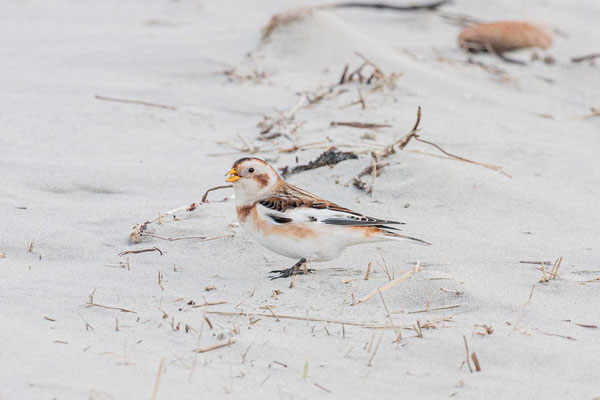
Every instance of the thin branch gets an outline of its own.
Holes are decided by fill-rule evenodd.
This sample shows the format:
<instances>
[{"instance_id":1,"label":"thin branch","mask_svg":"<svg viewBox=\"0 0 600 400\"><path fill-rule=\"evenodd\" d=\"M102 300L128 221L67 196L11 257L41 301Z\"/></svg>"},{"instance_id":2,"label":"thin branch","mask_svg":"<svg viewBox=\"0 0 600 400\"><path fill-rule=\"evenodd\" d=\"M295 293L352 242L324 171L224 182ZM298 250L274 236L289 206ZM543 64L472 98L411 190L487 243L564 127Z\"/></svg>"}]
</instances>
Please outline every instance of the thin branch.
<instances>
[{"instance_id":1,"label":"thin branch","mask_svg":"<svg viewBox=\"0 0 600 400\"><path fill-rule=\"evenodd\" d=\"M119 253L119 256L123 256L129 254L137 254L147 252L157 251L161 254L159 255L163 255L162 251L156 247L154 247L149 249L135 250L126 251Z\"/></svg>"},{"instance_id":2,"label":"thin branch","mask_svg":"<svg viewBox=\"0 0 600 400\"><path fill-rule=\"evenodd\" d=\"M143 233L139 235L142 236L146 236L155 238L167 241L172 241L192 239L197 239L201 241L209 241L227 237L232 237L236 235L232 234L227 234L214 237L196 236L171 237L167 238L152 234L148 233Z\"/></svg>"},{"instance_id":3,"label":"thin branch","mask_svg":"<svg viewBox=\"0 0 600 400\"><path fill-rule=\"evenodd\" d=\"M218 186L211 188L206 191L202 197L201 202L203 203L207 202L207 198L208 194L212 191L228 188L232 188L234 186L232 185L221 185L223 186Z\"/></svg>"},{"instance_id":4,"label":"thin branch","mask_svg":"<svg viewBox=\"0 0 600 400\"><path fill-rule=\"evenodd\" d=\"M411 314L422 313L426 312L443 310L457 308L461 306L459 305L450 305L452 306L447 306L434 308L424 309L423 310L411 311L407 312L407 314Z\"/></svg>"},{"instance_id":5,"label":"thin branch","mask_svg":"<svg viewBox=\"0 0 600 400\"><path fill-rule=\"evenodd\" d=\"M353 2L341 3L335 4L330 7L335 8L372 8L380 10L408 11L434 10L443 5L449 2L451 0L440 0L434 2L422 4L415 4L404 6L399 6L386 3L371 3Z\"/></svg>"},{"instance_id":6,"label":"thin branch","mask_svg":"<svg viewBox=\"0 0 600 400\"><path fill-rule=\"evenodd\" d=\"M600 57L600 53L594 53L588 55L573 57L571 58L571 62L576 63L581 62L587 60L592 60L596 58Z\"/></svg>"},{"instance_id":7,"label":"thin branch","mask_svg":"<svg viewBox=\"0 0 600 400\"><path fill-rule=\"evenodd\" d=\"M392 127L392 125L386 124L371 123L353 122L331 122L330 125L331 127L346 126L356 128L372 129L385 128Z\"/></svg>"},{"instance_id":8,"label":"thin branch","mask_svg":"<svg viewBox=\"0 0 600 400\"><path fill-rule=\"evenodd\" d=\"M354 326L371 329L413 329L397 325L375 325L346 321L322 318L318 318L303 316L284 315L278 314L277 319L287 319L303 321L321 322L326 323L331 323L343 325ZM273 314L256 313L234 312L206 311L205 314L210 314L226 316L235 316L258 317L276 318Z\"/></svg>"},{"instance_id":9,"label":"thin branch","mask_svg":"<svg viewBox=\"0 0 600 400\"><path fill-rule=\"evenodd\" d=\"M458 156L452 154L447 152L438 145L434 143L421 139L420 139L418 135L415 135L415 140L423 143L428 144L436 148L444 154L452 158L465 162L481 166L485 168L497 171L502 174L510 178L512 176L503 171L504 167L491 164L483 163L471 160Z\"/></svg>"},{"instance_id":10,"label":"thin branch","mask_svg":"<svg viewBox=\"0 0 600 400\"><path fill-rule=\"evenodd\" d=\"M86 303L87 306L91 306L96 307L107 309L116 310L127 313L131 313L138 314L135 311L123 308L118 307L114 307L102 305L90 301Z\"/></svg>"},{"instance_id":11,"label":"thin branch","mask_svg":"<svg viewBox=\"0 0 600 400\"><path fill-rule=\"evenodd\" d=\"M162 104L154 103L138 100L125 99L115 98L97 95L94 97L99 100L117 102L124 103L141 105L166 109L173 110L177 110L177 107Z\"/></svg>"},{"instance_id":12,"label":"thin branch","mask_svg":"<svg viewBox=\"0 0 600 400\"><path fill-rule=\"evenodd\" d=\"M199 353L203 353L217 349L225 347L228 347L237 342L236 341L235 339L230 338L227 342L220 343L209 346L202 348L195 349L194 352Z\"/></svg>"}]
</instances>

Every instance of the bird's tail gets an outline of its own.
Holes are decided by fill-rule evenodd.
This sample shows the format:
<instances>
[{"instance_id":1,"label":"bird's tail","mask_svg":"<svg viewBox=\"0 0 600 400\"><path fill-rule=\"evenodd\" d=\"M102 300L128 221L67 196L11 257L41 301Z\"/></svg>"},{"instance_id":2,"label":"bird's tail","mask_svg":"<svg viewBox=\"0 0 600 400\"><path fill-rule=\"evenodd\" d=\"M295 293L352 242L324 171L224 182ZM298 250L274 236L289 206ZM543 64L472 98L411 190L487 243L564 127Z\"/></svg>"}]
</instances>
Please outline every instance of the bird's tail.
<instances>
[{"instance_id":1,"label":"bird's tail","mask_svg":"<svg viewBox=\"0 0 600 400\"><path fill-rule=\"evenodd\" d=\"M416 238L400 234L392 231L388 229L385 228L387 227L382 227L381 230L383 235L388 238L394 240L402 241L406 241L422 245L432 245L432 243Z\"/></svg>"}]
</instances>

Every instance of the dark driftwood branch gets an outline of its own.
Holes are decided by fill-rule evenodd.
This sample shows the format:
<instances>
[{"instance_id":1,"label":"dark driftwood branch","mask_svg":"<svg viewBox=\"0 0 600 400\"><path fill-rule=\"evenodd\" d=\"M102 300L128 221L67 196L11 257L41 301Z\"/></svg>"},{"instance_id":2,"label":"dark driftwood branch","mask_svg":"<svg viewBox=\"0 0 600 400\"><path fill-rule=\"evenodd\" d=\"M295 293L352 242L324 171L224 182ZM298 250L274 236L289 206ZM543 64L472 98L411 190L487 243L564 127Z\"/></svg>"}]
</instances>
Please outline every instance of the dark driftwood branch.
<instances>
[{"instance_id":1,"label":"dark driftwood branch","mask_svg":"<svg viewBox=\"0 0 600 400\"><path fill-rule=\"evenodd\" d=\"M443 5L450 2L450 0L441 0L433 2L422 4L415 4L404 6L399 6L386 3L374 3L352 2L340 3L332 5L333 8L365 8L384 9L398 11L409 11L430 10L434 10Z\"/></svg>"}]
</instances>

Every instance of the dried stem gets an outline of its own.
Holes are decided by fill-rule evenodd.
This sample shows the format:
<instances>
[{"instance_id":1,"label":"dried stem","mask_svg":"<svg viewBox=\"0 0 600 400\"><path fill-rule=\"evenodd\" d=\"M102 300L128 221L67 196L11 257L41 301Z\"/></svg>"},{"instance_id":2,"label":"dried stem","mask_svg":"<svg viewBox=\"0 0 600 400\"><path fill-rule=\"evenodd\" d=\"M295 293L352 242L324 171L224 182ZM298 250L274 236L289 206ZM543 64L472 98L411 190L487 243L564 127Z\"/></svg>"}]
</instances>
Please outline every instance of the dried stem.
<instances>
[{"instance_id":1,"label":"dried stem","mask_svg":"<svg viewBox=\"0 0 600 400\"><path fill-rule=\"evenodd\" d=\"M137 254L147 252L157 251L161 254L159 255L163 255L162 251L156 247L153 247L153 248L138 250L134 250L126 251L119 253L119 256L123 256L129 254Z\"/></svg>"},{"instance_id":2,"label":"dried stem","mask_svg":"<svg viewBox=\"0 0 600 400\"><path fill-rule=\"evenodd\" d=\"M173 110L177 110L177 107L161 104L137 100L125 99L115 98L96 95L95 98L99 100L117 102L124 103L141 105L166 109Z\"/></svg>"},{"instance_id":3,"label":"dried stem","mask_svg":"<svg viewBox=\"0 0 600 400\"><path fill-rule=\"evenodd\" d=\"M194 352L199 353L203 353L221 348L226 347L228 347L235 343L236 343L236 339L231 338L226 342L220 343L205 347L196 349L195 348Z\"/></svg>"}]
</instances>

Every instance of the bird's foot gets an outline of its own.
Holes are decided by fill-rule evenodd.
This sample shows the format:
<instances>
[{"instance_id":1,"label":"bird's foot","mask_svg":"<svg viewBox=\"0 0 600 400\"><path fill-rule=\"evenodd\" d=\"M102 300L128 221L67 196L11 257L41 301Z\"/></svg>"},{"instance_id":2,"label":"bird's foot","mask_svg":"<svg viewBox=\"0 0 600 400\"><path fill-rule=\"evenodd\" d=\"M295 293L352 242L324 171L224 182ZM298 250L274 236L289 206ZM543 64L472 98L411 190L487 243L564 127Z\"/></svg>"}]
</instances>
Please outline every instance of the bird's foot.
<instances>
[{"instance_id":1,"label":"bird's foot","mask_svg":"<svg viewBox=\"0 0 600 400\"><path fill-rule=\"evenodd\" d=\"M315 270L306 268L307 259L303 258L293 266L287 269L279 270L273 270L269 273L274 273L279 275L269 276L271 280L283 278L287 278L296 275L302 275L311 273Z\"/></svg>"}]
</instances>

